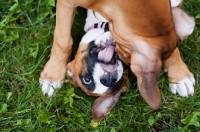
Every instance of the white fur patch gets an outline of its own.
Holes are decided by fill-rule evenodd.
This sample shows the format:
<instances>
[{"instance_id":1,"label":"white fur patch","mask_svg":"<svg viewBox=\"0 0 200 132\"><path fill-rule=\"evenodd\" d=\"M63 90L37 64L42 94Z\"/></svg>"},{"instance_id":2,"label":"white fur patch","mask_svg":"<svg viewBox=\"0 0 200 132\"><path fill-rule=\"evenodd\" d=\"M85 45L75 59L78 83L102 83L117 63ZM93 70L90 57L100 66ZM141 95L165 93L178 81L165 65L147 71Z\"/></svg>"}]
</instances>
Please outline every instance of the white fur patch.
<instances>
[{"instance_id":1,"label":"white fur patch","mask_svg":"<svg viewBox=\"0 0 200 132\"><path fill-rule=\"evenodd\" d=\"M104 17L99 14L100 13L95 12L95 17L93 11L92 10L88 10L87 12L87 16L86 21L84 28L84 31L87 32L88 28L93 25L97 23L104 22L108 22Z\"/></svg>"},{"instance_id":2,"label":"white fur patch","mask_svg":"<svg viewBox=\"0 0 200 132\"><path fill-rule=\"evenodd\" d=\"M188 78L186 78L176 83L172 83L174 84L171 83L170 82L169 87L172 93L174 94L178 93L179 95L183 97L187 97L189 95L193 95L194 91L195 79L192 77Z\"/></svg>"},{"instance_id":3,"label":"white fur patch","mask_svg":"<svg viewBox=\"0 0 200 132\"><path fill-rule=\"evenodd\" d=\"M106 92L109 88L109 87L104 86L100 81L101 76L105 74L105 72L101 67L99 63L95 64L93 75L94 79L94 81L95 85L96 83L95 88L96 89L92 92L98 94L102 94ZM121 62L119 61L118 60L119 67L118 65L117 72L117 80L118 82L121 78L123 74L123 67Z\"/></svg>"},{"instance_id":4,"label":"white fur patch","mask_svg":"<svg viewBox=\"0 0 200 132\"><path fill-rule=\"evenodd\" d=\"M174 7L180 6L178 5L180 4L182 0L170 0L172 9Z\"/></svg>"},{"instance_id":5,"label":"white fur patch","mask_svg":"<svg viewBox=\"0 0 200 132\"><path fill-rule=\"evenodd\" d=\"M39 79L40 84L42 88L42 91L44 95L48 95L48 97L51 97L53 94L55 89L57 89L61 87L62 86L62 82L59 81L53 82L49 80Z\"/></svg>"},{"instance_id":6,"label":"white fur patch","mask_svg":"<svg viewBox=\"0 0 200 132\"><path fill-rule=\"evenodd\" d=\"M89 31L83 36L81 41L80 44L87 44L94 40L103 34L104 34L104 29L98 28L96 29L94 29Z\"/></svg>"},{"instance_id":7,"label":"white fur patch","mask_svg":"<svg viewBox=\"0 0 200 132\"><path fill-rule=\"evenodd\" d=\"M108 22L108 20L106 19L101 15L97 12L95 12L95 17L102 22Z\"/></svg>"},{"instance_id":8,"label":"white fur patch","mask_svg":"<svg viewBox=\"0 0 200 132\"><path fill-rule=\"evenodd\" d=\"M97 63L94 68L93 76L94 78L94 83L96 84L95 87L95 91L94 89L93 93L101 94L105 93L108 89L109 87L104 86L100 81L100 77L104 74L104 71L101 67L99 63Z\"/></svg>"},{"instance_id":9,"label":"white fur patch","mask_svg":"<svg viewBox=\"0 0 200 132\"><path fill-rule=\"evenodd\" d=\"M107 42L105 41L110 39L111 37L112 39L111 33L110 32L106 32L100 36L95 40L95 44L98 46L100 46L101 41Z\"/></svg>"},{"instance_id":10,"label":"white fur patch","mask_svg":"<svg viewBox=\"0 0 200 132\"><path fill-rule=\"evenodd\" d=\"M95 28L91 30L87 31L89 27L90 28L93 25L97 23L106 22L108 22L105 18L100 15L99 13L95 12L95 17L93 12L92 10L88 10L87 15L86 22L84 28L84 29L86 33L82 38L81 42L79 43L82 44L87 44L94 40L100 36L101 39L101 35L104 34L104 29L102 28Z\"/></svg>"}]
</instances>

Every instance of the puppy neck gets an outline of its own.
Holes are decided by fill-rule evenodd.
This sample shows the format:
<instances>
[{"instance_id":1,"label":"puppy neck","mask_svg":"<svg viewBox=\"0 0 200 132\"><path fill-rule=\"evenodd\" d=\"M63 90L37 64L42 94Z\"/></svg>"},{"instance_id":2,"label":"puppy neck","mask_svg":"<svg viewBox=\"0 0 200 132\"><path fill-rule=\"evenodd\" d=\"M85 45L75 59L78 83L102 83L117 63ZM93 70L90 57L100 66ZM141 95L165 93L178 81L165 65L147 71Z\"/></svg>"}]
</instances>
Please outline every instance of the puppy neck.
<instances>
[{"instance_id":1,"label":"puppy neck","mask_svg":"<svg viewBox=\"0 0 200 132\"><path fill-rule=\"evenodd\" d=\"M105 18L98 13L96 12L91 11L93 10L88 10L87 13L86 23L84 27L84 31L87 32L89 28L91 28L93 25L98 24L103 22L107 23L105 22L108 22ZM101 25L102 24L98 25L101 26Z\"/></svg>"},{"instance_id":2,"label":"puppy neck","mask_svg":"<svg viewBox=\"0 0 200 132\"><path fill-rule=\"evenodd\" d=\"M84 27L84 29L86 33L82 38L80 44L87 44L94 40L98 37L106 32L105 28L106 29L107 27L106 26L108 21L102 16L99 13L95 12L91 11L93 10L88 10L87 14L86 23Z\"/></svg>"}]
</instances>

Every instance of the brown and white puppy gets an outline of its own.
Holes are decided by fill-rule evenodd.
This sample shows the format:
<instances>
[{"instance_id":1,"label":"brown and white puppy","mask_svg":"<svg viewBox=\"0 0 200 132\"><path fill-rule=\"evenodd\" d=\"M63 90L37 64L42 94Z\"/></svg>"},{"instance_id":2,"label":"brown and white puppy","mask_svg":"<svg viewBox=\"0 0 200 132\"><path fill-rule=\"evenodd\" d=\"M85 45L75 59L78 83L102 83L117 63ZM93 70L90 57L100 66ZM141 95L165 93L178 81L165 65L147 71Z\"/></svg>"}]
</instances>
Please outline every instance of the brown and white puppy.
<instances>
[{"instance_id":1,"label":"brown and white puppy","mask_svg":"<svg viewBox=\"0 0 200 132\"><path fill-rule=\"evenodd\" d=\"M86 32L81 41L77 52L75 57L72 61L68 63L67 67L68 71L67 72L71 80L74 85L81 88L87 95L94 96L100 96L94 103L92 110L93 120L98 121L106 117L111 109L115 106L122 92L125 92L126 88L126 79L124 74L123 76L124 71L124 67L122 62L119 58L116 49L116 44L109 31L107 25L107 20L99 14L92 11L93 10L88 10L85 27L84 28Z\"/></svg>"},{"instance_id":2,"label":"brown and white puppy","mask_svg":"<svg viewBox=\"0 0 200 132\"><path fill-rule=\"evenodd\" d=\"M177 46L179 42L178 39L182 39L189 34L190 34L194 27L194 20L176 6L180 4L181 0L171 0L172 8L170 6L170 1L166 0L161 1L159 0L141 0L137 1L131 0L116 1L110 0L98 0L100 1L92 0L57 0L57 11L56 24L53 47L52 46L51 56L40 76L40 80L42 87L43 93L50 95L53 93L53 87L57 89L64 80L65 76L68 58L71 52L72 44L72 40L70 32L75 12L77 6L81 6L99 13L109 21L109 28L110 32L117 44L117 50L120 58L127 64L130 64L131 71L137 76L139 91L145 100L153 109L157 109L159 107L161 100L159 89L157 85L157 81L162 63L164 63L170 82L176 82L169 85L172 92L184 96L192 95L194 92L194 83L195 83L193 75L182 60L179 53ZM85 53L84 50L78 50L75 60L68 65L70 72L68 72L72 78L75 74L72 72L80 74L82 70L88 72L84 64L85 63L80 63L82 59L84 60L83 54ZM113 100L104 102L100 98L98 102L103 102L99 106L97 110L102 108L104 105L114 101L113 97L108 97L108 100ZM81 79L75 77L74 82L80 86L83 82L77 81ZM116 93L116 97L123 92L123 88ZM178 25L186 25L188 28L181 30L184 27ZM88 49L83 45L81 49ZM100 111L96 111L97 116ZM101 42L97 41L97 45Z\"/></svg>"},{"instance_id":3,"label":"brown and white puppy","mask_svg":"<svg viewBox=\"0 0 200 132\"><path fill-rule=\"evenodd\" d=\"M75 57L72 61L68 63L67 67L68 71L67 70L68 76L72 79L70 79L72 83L76 86L81 88L87 95L94 96L100 96L94 103L92 110L93 116L93 120L97 121L102 119L106 117L111 109L115 106L121 94L121 93L125 92L126 88L126 82L127 78L124 72L124 63L119 59L118 54L116 50L116 43L112 37L109 31L108 26L108 21L99 14L92 11L93 10L88 10L87 14L86 23L84 29L86 33L82 38ZM55 87L51 87L48 93L48 97L52 95Z\"/></svg>"}]
</instances>

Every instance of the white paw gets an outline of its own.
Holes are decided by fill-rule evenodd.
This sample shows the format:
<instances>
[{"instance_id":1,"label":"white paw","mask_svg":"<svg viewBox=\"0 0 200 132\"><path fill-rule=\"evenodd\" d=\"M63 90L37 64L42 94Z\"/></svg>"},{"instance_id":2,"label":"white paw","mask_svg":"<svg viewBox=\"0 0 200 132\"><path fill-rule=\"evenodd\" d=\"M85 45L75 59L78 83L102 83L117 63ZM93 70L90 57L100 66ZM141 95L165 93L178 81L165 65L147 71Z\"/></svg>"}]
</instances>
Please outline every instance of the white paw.
<instances>
[{"instance_id":1,"label":"white paw","mask_svg":"<svg viewBox=\"0 0 200 132\"><path fill-rule=\"evenodd\" d=\"M62 86L62 82L58 81L57 82L53 82L49 80L45 80L40 78L39 81L42 88L42 91L44 95L48 95L48 97L51 97L53 94L55 89L57 89L61 87Z\"/></svg>"},{"instance_id":2,"label":"white paw","mask_svg":"<svg viewBox=\"0 0 200 132\"><path fill-rule=\"evenodd\" d=\"M192 77L188 78L190 77L186 78L176 83L170 84L169 83L169 87L172 93L174 94L178 93L179 95L183 97L187 97L189 95L193 95L194 91L195 79Z\"/></svg>"},{"instance_id":3,"label":"white paw","mask_svg":"<svg viewBox=\"0 0 200 132\"><path fill-rule=\"evenodd\" d=\"M170 0L171 4L171 7L176 7L180 4L182 0Z\"/></svg>"}]
</instances>

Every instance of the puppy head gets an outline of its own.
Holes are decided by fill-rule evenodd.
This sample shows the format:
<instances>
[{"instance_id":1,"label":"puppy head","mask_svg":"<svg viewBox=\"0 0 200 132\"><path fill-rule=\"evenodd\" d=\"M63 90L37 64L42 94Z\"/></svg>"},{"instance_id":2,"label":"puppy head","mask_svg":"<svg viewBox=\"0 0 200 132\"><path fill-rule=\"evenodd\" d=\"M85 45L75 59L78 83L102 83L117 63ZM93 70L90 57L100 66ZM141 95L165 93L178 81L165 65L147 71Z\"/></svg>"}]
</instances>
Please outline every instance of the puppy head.
<instances>
[{"instance_id":1,"label":"puppy head","mask_svg":"<svg viewBox=\"0 0 200 132\"><path fill-rule=\"evenodd\" d=\"M83 37L83 38L79 47L76 55L74 60L69 63L67 67L68 69L68 74L71 79L71 82L78 87L79 87L85 92L89 95L100 96L113 93L121 88L121 86L123 82L123 72L124 70L122 61L120 60L116 51L115 44L115 42L111 36L110 32L105 32L100 31L103 29L95 29L90 31Z\"/></svg>"}]
</instances>

